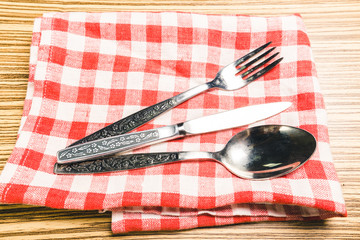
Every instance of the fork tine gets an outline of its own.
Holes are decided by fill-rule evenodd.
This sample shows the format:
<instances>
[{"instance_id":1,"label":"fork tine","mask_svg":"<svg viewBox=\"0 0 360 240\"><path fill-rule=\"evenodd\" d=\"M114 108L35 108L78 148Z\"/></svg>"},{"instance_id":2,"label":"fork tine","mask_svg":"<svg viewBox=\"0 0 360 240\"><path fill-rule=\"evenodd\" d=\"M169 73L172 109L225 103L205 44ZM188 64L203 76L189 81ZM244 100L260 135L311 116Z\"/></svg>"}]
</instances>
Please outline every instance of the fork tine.
<instances>
[{"instance_id":1,"label":"fork tine","mask_svg":"<svg viewBox=\"0 0 360 240\"><path fill-rule=\"evenodd\" d=\"M235 66L237 66L241 63L245 61L253 56L259 52L264 49L269 45L272 43L270 42L269 42L265 44L256 49L242 57L238 59L234 62Z\"/></svg>"},{"instance_id":2,"label":"fork tine","mask_svg":"<svg viewBox=\"0 0 360 240\"><path fill-rule=\"evenodd\" d=\"M246 79L245 80L249 83L255 80L263 75L269 71L273 68L280 62L284 59L282 58L281 58L277 60L272 63L263 69L262 69L253 75Z\"/></svg>"},{"instance_id":3,"label":"fork tine","mask_svg":"<svg viewBox=\"0 0 360 240\"><path fill-rule=\"evenodd\" d=\"M278 55L280 53L276 53L274 54L260 63L254 67L241 74L242 79L243 78L245 77L259 68L264 65Z\"/></svg>"},{"instance_id":4,"label":"fork tine","mask_svg":"<svg viewBox=\"0 0 360 240\"><path fill-rule=\"evenodd\" d=\"M275 49L277 47L274 47L270 49L256 58L249 62L239 68L238 69L238 73L252 65L256 62L261 59Z\"/></svg>"}]
</instances>

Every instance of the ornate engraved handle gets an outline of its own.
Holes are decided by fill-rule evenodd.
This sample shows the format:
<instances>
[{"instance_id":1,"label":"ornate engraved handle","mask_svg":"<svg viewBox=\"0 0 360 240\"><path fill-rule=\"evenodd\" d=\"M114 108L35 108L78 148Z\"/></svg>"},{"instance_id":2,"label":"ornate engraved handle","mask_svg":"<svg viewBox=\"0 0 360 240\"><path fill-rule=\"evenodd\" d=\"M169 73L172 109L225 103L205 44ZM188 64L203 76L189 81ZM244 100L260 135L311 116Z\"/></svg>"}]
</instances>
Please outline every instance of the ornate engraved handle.
<instances>
[{"instance_id":1,"label":"ornate engraved handle","mask_svg":"<svg viewBox=\"0 0 360 240\"><path fill-rule=\"evenodd\" d=\"M76 174L99 173L110 172L115 171L128 170L154 166L156 165L168 163L180 160L179 157L179 153L174 152L172 153L155 153L137 154L125 155L113 156L105 158L86 161L78 163L68 163L62 164L56 163L54 169L54 173L59 174Z\"/></svg>"},{"instance_id":2,"label":"ornate engraved handle","mask_svg":"<svg viewBox=\"0 0 360 240\"><path fill-rule=\"evenodd\" d=\"M214 152L164 152L160 153L143 153L139 154L119 155L115 155L94 159L88 161L68 163L56 163L54 167L54 174L84 174L101 173L136 169L155 166L157 165L171 163L176 161L208 159L217 160L218 158L217 152L213 153Z\"/></svg>"},{"instance_id":3,"label":"ornate engraved handle","mask_svg":"<svg viewBox=\"0 0 360 240\"><path fill-rule=\"evenodd\" d=\"M176 106L197 95L213 87L210 82L198 86L188 90L173 97L156 104L148 107L124 118L105 127L75 142L67 146L70 147L80 144L96 140L118 135L126 133L140 126L153 119L159 115Z\"/></svg>"},{"instance_id":4,"label":"ornate engraved handle","mask_svg":"<svg viewBox=\"0 0 360 240\"><path fill-rule=\"evenodd\" d=\"M63 149L57 152L57 157L58 163L78 162L79 161L88 160L103 156L110 155L115 153L124 151L147 145L154 142L158 141L162 141L166 139L171 139L179 136L182 134L179 130L179 126L177 125L164 126L165 127L132 133L125 134L97 140L77 145Z\"/></svg>"}]
</instances>

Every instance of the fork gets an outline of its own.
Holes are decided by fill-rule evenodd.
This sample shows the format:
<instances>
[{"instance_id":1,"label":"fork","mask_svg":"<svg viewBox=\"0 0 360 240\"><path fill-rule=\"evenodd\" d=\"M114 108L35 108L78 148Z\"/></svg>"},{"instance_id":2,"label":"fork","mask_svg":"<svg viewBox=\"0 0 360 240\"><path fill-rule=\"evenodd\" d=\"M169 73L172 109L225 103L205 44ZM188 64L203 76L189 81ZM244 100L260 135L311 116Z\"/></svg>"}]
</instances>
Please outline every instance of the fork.
<instances>
[{"instance_id":1,"label":"fork","mask_svg":"<svg viewBox=\"0 0 360 240\"><path fill-rule=\"evenodd\" d=\"M218 89L230 91L242 88L254 81L275 67L282 59L281 58L273 62L250 76L249 75L267 63L278 55L277 52L257 65L247 70L245 70L264 57L276 48L274 47L270 49L253 59L252 58L272 43L270 42L267 43L224 67L220 70L212 81L199 85L175 96L153 105L139 111L107 126L69 145L68 147L95 140L118 135L126 133L144 124L170 109L203 92L213 89ZM250 59L250 62L245 63L245 62ZM243 62L244 65L240 66Z\"/></svg>"}]
</instances>

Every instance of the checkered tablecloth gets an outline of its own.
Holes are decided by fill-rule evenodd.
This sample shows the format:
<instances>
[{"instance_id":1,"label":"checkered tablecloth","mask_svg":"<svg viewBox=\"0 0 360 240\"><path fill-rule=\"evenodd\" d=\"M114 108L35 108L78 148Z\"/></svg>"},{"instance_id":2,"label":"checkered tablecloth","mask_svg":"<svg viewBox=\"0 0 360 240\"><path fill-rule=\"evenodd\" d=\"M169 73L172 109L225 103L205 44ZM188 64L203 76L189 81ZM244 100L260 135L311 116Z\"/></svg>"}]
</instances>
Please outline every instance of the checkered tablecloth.
<instances>
[{"instance_id":1,"label":"checkered tablecloth","mask_svg":"<svg viewBox=\"0 0 360 240\"><path fill-rule=\"evenodd\" d=\"M258 221L322 219L347 215L341 189L333 164L330 149L325 108L317 77L309 40L301 16L263 17L236 15L211 15L175 12L144 12L92 13L72 12L68 13L46 13L40 18L35 19L30 58L30 74L23 115L16 145L0 177L0 202L29 204L59 208L89 210L94 209L113 211L112 229L114 233L137 231L172 230ZM213 161L196 161L177 163L136 170L89 175L53 175L53 166L56 161L56 152L77 140L121 118L197 85L211 80L222 67L269 41L277 48L284 60L268 74L242 89L234 91L214 90L197 96L151 121L136 130L143 130L180 122L197 117L248 105L278 101L289 101L293 103L290 109L269 119L250 125L273 124L284 124L299 127L312 133L318 141L317 151L305 165L292 173L276 179L261 181L245 180L234 176L219 164ZM133 152L181 151L219 151L228 140L246 127L193 136L146 147Z\"/></svg>"}]
</instances>

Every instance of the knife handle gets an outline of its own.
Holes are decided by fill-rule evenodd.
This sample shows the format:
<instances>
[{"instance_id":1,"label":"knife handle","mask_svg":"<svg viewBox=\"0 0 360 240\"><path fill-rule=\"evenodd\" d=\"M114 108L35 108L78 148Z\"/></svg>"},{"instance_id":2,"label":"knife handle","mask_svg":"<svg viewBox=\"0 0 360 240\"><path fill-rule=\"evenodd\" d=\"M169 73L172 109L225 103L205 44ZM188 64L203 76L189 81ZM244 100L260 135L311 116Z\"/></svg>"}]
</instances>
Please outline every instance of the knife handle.
<instances>
[{"instance_id":1,"label":"knife handle","mask_svg":"<svg viewBox=\"0 0 360 240\"><path fill-rule=\"evenodd\" d=\"M114 155L106 157L99 159L93 159L88 161L69 163L56 163L54 167L54 174L82 174L101 173L119 171L138 169L148 167L150 167L162 164L172 163L178 161L200 159L211 159L216 160L215 153L207 152L164 152L160 153L146 153L123 155Z\"/></svg>"},{"instance_id":2,"label":"knife handle","mask_svg":"<svg viewBox=\"0 0 360 240\"><path fill-rule=\"evenodd\" d=\"M126 133L142 125L151 120L170 109L173 108L191 98L213 87L213 85L209 82L197 86L175 96L153 105L134 113L101 129L71 144L67 147L71 147L80 144L96 140L110 137Z\"/></svg>"},{"instance_id":3,"label":"knife handle","mask_svg":"<svg viewBox=\"0 0 360 240\"><path fill-rule=\"evenodd\" d=\"M109 155L120 152L127 151L127 150L137 148L158 142L172 139L186 134L182 127L182 123L179 124L167 126L155 129L120 135L93 141L77 145L60 150L57 153L57 162L62 163L77 162L92 159Z\"/></svg>"},{"instance_id":4,"label":"knife handle","mask_svg":"<svg viewBox=\"0 0 360 240\"><path fill-rule=\"evenodd\" d=\"M173 152L175 153L155 153L137 154L123 155L107 157L80 162L66 163L56 163L54 167L54 174L79 174L100 173L116 171L136 169L145 167L154 166L160 164L167 163L179 160L179 153Z\"/></svg>"}]
</instances>

